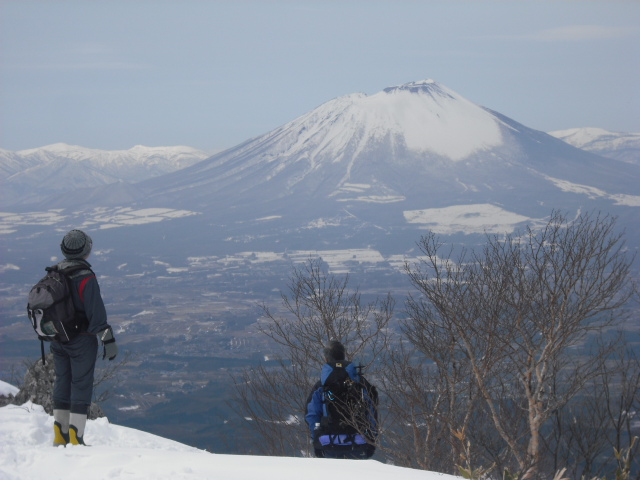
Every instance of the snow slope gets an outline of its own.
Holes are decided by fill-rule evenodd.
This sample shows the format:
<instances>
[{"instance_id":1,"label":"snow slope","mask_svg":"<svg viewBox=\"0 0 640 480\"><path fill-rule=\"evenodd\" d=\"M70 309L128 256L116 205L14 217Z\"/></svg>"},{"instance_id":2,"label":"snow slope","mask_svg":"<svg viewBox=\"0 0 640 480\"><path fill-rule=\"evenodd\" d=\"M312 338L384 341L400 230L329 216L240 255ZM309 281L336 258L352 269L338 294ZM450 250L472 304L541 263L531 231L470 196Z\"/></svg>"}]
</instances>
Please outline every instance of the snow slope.
<instances>
[{"instance_id":1,"label":"snow slope","mask_svg":"<svg viewBox=\"0 0 640 480\"><path fill-rule=\"evenodd\" d=\"M633 133L613 132L598 128L574 128L571 129L549 132L549 134L568 143L576 147L599 155L624 161L628 163L640 164L640 133Z\"/></svg>"},{"instance_id":2,"label":"snow slope","mask_svg":"<svg viewBox=\"0 0 640 480\"><path fill-rule=\"evenodd\" d=\"M267 457L213 454L137 430L111 424L104 418L88 422L84 437L92 446L51 447L53 423L53 417L46 414L41 406L30 403L20 406L10 405L0 409L0 479L5 480L48 480L65 479L100 480L168 479L173 480L192 479L251 480L276 477L280 480L325 480L329 478L365 478L369 480L454 480L453 476L392 466L375 461L335 460L304 458Z\"/></svg>"},{"instance_id":3,"label":"snow slope","mask_svg":"<svg viewBox=\"0 0 640 480\"><path fill-rule=\"evenodd\" d=\"M7 396L11 395L16 396L19 391L19 389L5 382L0 380L0 396Z\"/></svg>"}]
</instances>

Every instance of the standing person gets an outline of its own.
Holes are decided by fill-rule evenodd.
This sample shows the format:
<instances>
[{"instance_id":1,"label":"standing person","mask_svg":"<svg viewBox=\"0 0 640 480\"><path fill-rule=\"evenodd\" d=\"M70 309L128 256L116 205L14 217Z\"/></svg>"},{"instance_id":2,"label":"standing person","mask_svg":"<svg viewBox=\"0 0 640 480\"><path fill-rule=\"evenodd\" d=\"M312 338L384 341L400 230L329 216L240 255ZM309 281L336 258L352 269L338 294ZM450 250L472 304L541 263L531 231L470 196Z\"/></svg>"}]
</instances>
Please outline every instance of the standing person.
<instances>
[{"instance_id":1,"label":"standing person","mask_svg":"<svg viewBox=\"0 0 640 480\"><path fill-rule=\"evenodd\" d=\"M53 340L49 349L53 355L56 375L53 394L54 434L53 446L71 444L84 445L84 433L88 412L92 399L94 375L99 338L103 345L103 359L113 360L118 352L112 329L107 322L107 315L96 277L87 261L92 249L92 239L81 230L71 230L64 237L60 246L65 259L56 266L63 272L68 271L71 279L73 303L81 325L78 335L66 343Z\"/></svg>"},{"instance_id":2,"label":"standing person","mask_svg":"<svg viewBox=\"0 0 640 480\"><path fill-rule=\"evenodd\" d=\"M376 388L365 379L354 364L346 360L345 347L338 341L331 341L324 349L325 363L321 370L321 379L314 386L307 400L307 412L305 417L309 427L316 457L334 458L365 459L370 458L375 452L375 442L377 434L377 406L378 396Z\"/></svg>"}]
</instances>

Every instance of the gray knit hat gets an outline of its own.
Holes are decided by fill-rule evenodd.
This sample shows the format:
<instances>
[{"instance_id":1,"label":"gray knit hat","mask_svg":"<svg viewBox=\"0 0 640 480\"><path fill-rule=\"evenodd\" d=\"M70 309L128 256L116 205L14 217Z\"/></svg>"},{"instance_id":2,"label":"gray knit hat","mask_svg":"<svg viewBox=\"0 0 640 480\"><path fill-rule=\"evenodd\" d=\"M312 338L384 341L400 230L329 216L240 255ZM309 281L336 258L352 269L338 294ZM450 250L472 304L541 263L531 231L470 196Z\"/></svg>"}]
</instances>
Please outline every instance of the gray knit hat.
<instances>
[{"instance_id":1,"label":"gray knit hat","mask_svg":"<svg viewBox=\"0 0 640 480\"><path fill-rule=\"evenodd\" d=\"M75 230L75 229L68 232L64 237L60 246L62 252L67 259L83 259L91 252L92 246L92 240L87 234L80 230Z\"/></svg>"}]
</instances>

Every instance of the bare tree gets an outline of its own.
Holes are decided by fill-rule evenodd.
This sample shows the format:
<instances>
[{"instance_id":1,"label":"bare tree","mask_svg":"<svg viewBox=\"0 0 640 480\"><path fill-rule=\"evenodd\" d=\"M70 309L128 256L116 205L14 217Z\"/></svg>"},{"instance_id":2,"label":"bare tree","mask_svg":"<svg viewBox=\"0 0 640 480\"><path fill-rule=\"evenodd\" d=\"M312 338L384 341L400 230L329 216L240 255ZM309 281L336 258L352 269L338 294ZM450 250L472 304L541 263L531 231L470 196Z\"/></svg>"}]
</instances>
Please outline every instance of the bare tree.
<instances>
[{"instance_id":1,"label":"bare tree","mask_svg":"<svg viewBox=\"0 0 640 480\"><path fill-rule=\"evenodd\" d=\"M448 471L460 456L459 444L454 439L456 421L463 417L464 406L460 404L464 387L458 380L458 372L450 371L440 374L434 363L425 363L406 342L396 341L384 361L385 371L381 378L382 389L386 393L385 400L387 412L385 435L382 448L387 458L397 465L435 471Z\"/></svg>"},{"instance_id":2,"label":"bare tree","mask_svg":"<svg viewBox=\"0 0 640 480\"><path fill-rule=\"evenodd\" d=\"M102 362L97 363L94 379L93 392L93 402L98 405L101 405L108 401L113 395L113 390L118 388L122 383L122 374L129 366L134 361L135 357L130 350L126 350L120 354L116 361Z\"/></svg>"},{"instance_id":3,"label":"bare tree","mask_svg":"<svg viewBox=\"0 0 640 480\"><path fill-rule=\"evenodd\" d=\"M534 478L540 474L543 425L598 374L612 346L594 355L587 347L590 333L600 337L606 328L622 320L622 308L637 290L630 276L631 257L625 251L621 233L615 232L615 218L584 213L571 221L554 211L547 224L540 231L529 228L522 235L488 236L486 244L479 252L462 249L456 255L452 248L442 256L443 246L433 233L426 234L419 243L425 259L415 265L407 265L407 273L417 292L407 302L410 317L404 324L404 332L409 340L424 357L435 364L440 375L447 376L461 368L469 390L477 392L487 416L503 444L503 466L517 469L524 478ZM470 402L474 395L464 396L449 386L449 394ZM455 423L465 428L465 416Z\"/></svg>"},{"instance_id":4,"label":"bare tree","mask_svg":"<svg viewBox=\"0 0 640 480\"><path fill-rule=\"evenodd\" d=\"M551 424L546 429L550 431L545 440L546 461L552 466L549 470L558 470L564 466L573 478L587 478L600 477L615 471L618 463L613 453L627 451L629 463L638 469L637 455L638 447L633 447L633 438L640 434L637 420L640 397L640 362L634 352L626 346L623 338L619 347L601 366L599 374L589 382L582 391L562 408L554 413Z\"/></svg>"},{"instance_id":5,"label":"bare tree","mask_svg":"<svg viewBox=\"0 0 640 480\"><path fill-rule=\"evenodd\" d=\"M364 304L358 291L350 291L348 287L348 277L341 279L326 273L320 260L310 260L303 268L294 270L289 287L289 294L282 294L282 312L278 315L268 305L263 306L264 317L258 328L275 343L279 360L278 367L260 366L246 371L235 380L239 396L239 409L259 434L259 442L255 448L262 453L282 455L299 453L309 454L309 430L304 420L307 398L312 387L318 378L319 370L324 361L322 347L331 339L340 340L347 349L348 358L357 359L369 373L375 375L376 361L386 349L387 336L386 331L393 314L394 303L390 296Z\"/></svg>"}]
</instances>

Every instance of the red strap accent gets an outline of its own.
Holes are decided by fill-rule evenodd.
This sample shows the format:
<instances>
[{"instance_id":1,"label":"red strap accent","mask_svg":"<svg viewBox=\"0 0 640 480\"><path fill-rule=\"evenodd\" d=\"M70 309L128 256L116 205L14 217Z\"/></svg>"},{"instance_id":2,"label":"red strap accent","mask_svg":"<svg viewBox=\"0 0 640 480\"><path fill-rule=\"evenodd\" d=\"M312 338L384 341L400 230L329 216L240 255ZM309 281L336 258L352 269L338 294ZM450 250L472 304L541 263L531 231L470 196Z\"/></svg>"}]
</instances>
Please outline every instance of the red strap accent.
<instances>
[{"instance_id":1,"label":"red strap accent","mask_svg":"<svg viewBox=\"0 0 640 480\"><path fill-rule=\"evenodd\" d=\"M84 279L83 279L79 287L79 296L82 303L84 303L84 289L87 283L90 279L95 278L95 275L92 275L88 277Z\"/></svg>"}]
</instances>

